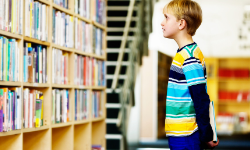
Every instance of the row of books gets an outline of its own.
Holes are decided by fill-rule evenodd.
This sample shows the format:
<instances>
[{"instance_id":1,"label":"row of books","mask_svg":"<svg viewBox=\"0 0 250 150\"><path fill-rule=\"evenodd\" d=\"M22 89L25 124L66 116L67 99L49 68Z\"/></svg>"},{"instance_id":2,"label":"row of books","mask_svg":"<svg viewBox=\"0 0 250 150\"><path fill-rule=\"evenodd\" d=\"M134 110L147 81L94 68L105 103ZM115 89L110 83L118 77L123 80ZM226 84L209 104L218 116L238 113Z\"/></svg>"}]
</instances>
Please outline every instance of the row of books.
<instances>
[{"instance_id":1,"label":"row of books","mask_svg":"<svg viewBox=\"0 0 250 150\"><path fill-rule=\"evenodd\" d=\"M105 61L98 60L94 58L92 58L92 85L95 86L106 86L106 82L104 81L106 81L105 77L106 71Z\"/></svg>"},{"instance_id":2,"label":"row of books","mask_svg":"<svg viewBox=\"0 0 250 150\"><path fill-rule=\"evenodd\" d=\"M53 89L52 92L52 124L59 123L65 123L70 121L69 105L69 90L63 89L61 90L57 89Z\"/></svg>"},{"instance_id":3,"label":"row of books","mask_svg":"<svg viewBox=\"0 0 250 150\"><path fill-rule=\"evenodd\" d=\"M104 146L103 148L102 145L92 145L92 150L104 150Z\"/></svg>"},{"instance_id":4,"label":"row of books","mask_svg":"<svg viewBox=\"0 0 250 150\"><path fill-rule=\"evenodd\" d=\"M89 102L90 94L90 90L77 90L76 88L75 93L75 120L81 120L88 119L89 117Z\"/></svg>"},{"instance_id":5,"label":"row of books","mask_svg":"<svg viewBox=\"0 0 250 150\"><path fill-rule=\"evenodd\" d=\"M93 20L103 25L106 25L106 0L93 0L93 5L96 7L93 7Z\"/></svg>"},{"instance_id":6,"label":"row of books","mask_svg":"<svg viewBox=\"0 0 250 150\"><path fill-rule=\"evenodd\" d=\"M93 37L92 35L93 39L92 41L93 45L92 47L93 49L93 53L97 54L98 55L102 55L104 54L103 47L103 37L105 36L103 30L101 30L101 29L94 26L93 27Z\"/></svg>"},{"instance_id":7,"label":"row of books","mask_svg":"<svg viewBox=\"0 0 250 150\"><path fill-rule=\"evenodd\" d=\"M61 50L53 48L52 51L52 83L57 84L68 84L68 70L69 56L67 52L64 52Z\"/></svg>"},{"instance_id":8,"label":"row of books","mask_svg":"<svg viewBox=\"0 0 250 150\"><path fill-rule=\"evenodd\" d=\"M5 132L14 130L21 129L21 121L22 123L21 110L22 105L21 98L21 88L0 88L0 132Z\"/></svg>"},{"instance_id":9,"label":"row of books","mask_svg":"<svg viewBox=\"0 0 250 150\"><path fill-rule=\"evenodd\" d=\"M25 43L24 46L24 55L23 59L24 63L24 74L23 79L24 77L24 82L37 83L47 83L48 79L46 78L48 78L47 55L47 51L46 47L40 45L29 43Z\"/></svg>"},{"instance_id":10,"label":"row of books","mask_svg":"<svg viewBox=\"0 0 250 150\"><path fill-rule=\"evenodd\" d=\"M20 49L18 48L18 44L15 39L9 39L5 37L1 36L0 37L0 80L7 81L19 81L19 68L21 68L17 65L19 65L20 57Z\"/></svg>"},{"instance_id":11,"label":"row of books","mask_svg":"<svg viewBox=\"0 0 250 150\"><path fill-rule=\"evenodd\" d=\"M103 99L102 101L103 95L102 97L103 93L102 91L93 91L92 94L92 117L95 118L101 117L103 114L102 110L103 106Z\"/></svg>"},{"instance_id":12,"label":"row of books","mask_svg":"<svg viewBox=\"0 0 250 150\"><path fill-rule=\"evenodd\" d=\"M217 117L216 118L216 126L218 134L225 134L230 135L234 133L242 133L248 131L248 116L247 112L231 113L223 112L219 112Z\"/></svg>"},{"instance_id":13,"label":"row of books","mask_svg":"<svg viewBox=\"0 0 250 150\"><path fill-rule=\"evenodd\" d=\"M23 95L23 127L26 128L32 128L36 127L37 128L43 126L43 118L44 106L43 108L44 103L43 96L43 92L32 89L26 88L24 88Z\"/></svg>"},{"instance_id":14,"label":"row of books","mask_svg":"<svg viewBox=\"0 0 250 150\"><path fill-rule=\"evenodd\" d=\"M89 38L91 34L91 29L92 25L88 24L83 21L82 21L77 18L75 18L75 49L86 52L90 53L92 52L91 49L91 45L90 38Z\"/></svg>"},{"instance_id":15,"label":"row of books","mask_svg":"<svg viewBox=\"0 0 250 150\"><path fill-rule=\"evenodd\" d=\"M90 0L75 0L75 13L79 14L79 15L84 17L88 19L90 18Z\"/></svg>"},{"instance_id":16,"label":"row of books","mask_svg":"<svg viewBox=\"0 0 250 150\"><path fill-rule=\"evenodd\" d=\"M219 68L219 77L234 78L249 78L249 69L235 69L223 68Z\"/></svg>"},{"instance_id":17,"label":"row of books","mask_svg":"<svg viewBox=\"0 0 250 150\"><path fill-rule=\"evenodd\" d=\"M46 5L36 1L32 0L25 0L25 36L31 37L42 41L48 41L48 30L49 24L48 26L49 20L49 9Z\"/></svg>"},{"instance_id":18,"label":"row of books","mask_svg":"<svg viewBox=\"0 0 250 150\"><path fill-rule=\"evenodd\" d=\"M68 4L70 3L68 1L70 0L53 0L54 3L58 5L67 9L69 8Z\"/></svg>"},{"instance_id":19,"label":"row of books","mask_svg":"<svg viewBox=\"0 0 250 150\"><path fill-rule=\"evenodd\" d=\"M74 84L77 85L81 85L90 86L91 84L90 80L91 78L91 68L92 64L91 66L92 58L90 57L88 57L80 55L75 54L75 58L74 73Z\"/></svg>"},{"instance_id":20,"label":"row of books","mask_svg":"<svg viewBox=\"0 0 250 150\"><path fill-rule=\"evenodd\" d=\"M222 101L232 101L243 102L250 101L250 91L226 91L224 90L222 91L223 90L219 91L219 100Z\"/></svg>"},{"instance_id":21,"label":"row of books","mask_svg":"<svg viewBox=\"0 0 250 150\"><path fill-rule=\"evenodd\" d=\"M96 58L87 57L80 55L75 54L75 64L76 64L74 69L75 71L74 80L74 84L76 85L80 85L91 86L89 85L98 86L104 86L106 85L105 80L105 66L106 68L105 63L106 62L95 59ZM92 80L92 84L91 82Z\"/></svg>"},{"instance_id":22,"label":"row of books","mask_svg":"<svg viewBox=\"0 0 250 150\"><path fill-rule=\"evenodd\" d=\"M6 31L17 34L22 34L23 32L23 7L24 3L23 0L0 0L0 29Z\"/></svg>"},{"instance_id":23,"label":"row of books","mask_svg":"<svg viewBox=\"0 0 250 150\"><path fill-rule=\"evenodd\" d=\"M74 34L73 30L74 20L73 16L68 15L63 12L57 11L54 9L53 8L53 12L52 16L53 18L53 22L52 26L53 26L52 30L53 34L52 39L53 43L57 44L58 45L67 47L72 48L73 48L74 44L73 40L74 38L73 34Z\"/></svg>"}]
</instances>

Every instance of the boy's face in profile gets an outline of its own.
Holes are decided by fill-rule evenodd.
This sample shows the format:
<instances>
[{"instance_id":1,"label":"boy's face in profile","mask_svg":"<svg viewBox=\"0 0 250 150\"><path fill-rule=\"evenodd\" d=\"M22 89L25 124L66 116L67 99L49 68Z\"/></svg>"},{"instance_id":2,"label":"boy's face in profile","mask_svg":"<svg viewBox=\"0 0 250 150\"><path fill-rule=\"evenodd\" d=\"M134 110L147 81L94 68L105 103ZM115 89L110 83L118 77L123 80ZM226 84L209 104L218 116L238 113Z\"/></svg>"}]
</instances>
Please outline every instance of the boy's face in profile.
<instances>
[{"instance_id":1,"label":"boy's face in profile","mask_svg":"<svg viewBox=\"0 0 250 150\"><path fill-rule=\"evenodd\" d=\"M164 12L164 19L161 24L163 31L163 36L166 38L174 39L175 35L178 33L179 29L179 21L177 21L177 18L175 16L168 12Z\"/></svg>"}]
</instances>

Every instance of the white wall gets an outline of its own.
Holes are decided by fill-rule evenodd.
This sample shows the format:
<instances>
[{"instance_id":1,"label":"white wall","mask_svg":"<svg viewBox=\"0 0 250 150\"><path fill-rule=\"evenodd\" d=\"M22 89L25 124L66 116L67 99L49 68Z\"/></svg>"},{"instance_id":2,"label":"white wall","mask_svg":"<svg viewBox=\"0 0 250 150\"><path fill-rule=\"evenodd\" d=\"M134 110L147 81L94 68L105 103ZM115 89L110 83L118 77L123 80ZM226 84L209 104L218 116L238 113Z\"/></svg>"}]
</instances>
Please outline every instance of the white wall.
<instances>
[{"instance_id":1,"label":"white wall","mask_svg":"<svg viewBox=\"0 0 250 150\"><path fill-rule=\"evenodd\" d=\"M194 37L194 41L198 44L202 51L205 57L250 57L250 50L243 50L239 48L242 41L238 40L239 33L239 29L242 25L245 5L250 4L250 0L194 0L199 3L202 9L203 13L203 21L200 27L197 31ZM153 21L153 32L150 36L149 43L149 50L158 50L162 52L171 56L174 56L178 47L174 40L166 39L163 37L161 25L163 18L162 8L171 0L162 0L156 4L154 8Z\"/></svg>"}]
</instances>

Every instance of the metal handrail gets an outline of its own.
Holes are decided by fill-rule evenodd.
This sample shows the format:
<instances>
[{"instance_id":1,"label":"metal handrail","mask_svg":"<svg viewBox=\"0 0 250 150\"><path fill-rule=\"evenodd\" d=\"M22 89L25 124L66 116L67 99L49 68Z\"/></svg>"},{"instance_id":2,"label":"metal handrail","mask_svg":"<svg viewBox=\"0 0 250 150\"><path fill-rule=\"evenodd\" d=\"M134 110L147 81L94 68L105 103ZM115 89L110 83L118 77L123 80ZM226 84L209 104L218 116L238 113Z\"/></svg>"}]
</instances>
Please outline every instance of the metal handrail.
<instances>
[{"instance_id":1,"label":"metal handrail","mask_svg":"<svg viewBox=\"0 0 250 150\"><path fill-rule=\"evenodd\" d=\"M130 0L130 2L128 12L126 19L126 22L123 34L123 36L120 48L118 59L115 71L114 78L112 82L112 87L110 88L114 91L117 86L118 78L120 73L121 65L125 49L125 47L127 40L129 29L130 25L133 12L135 1L136 0Z\"/></svg>"}]
</instances>

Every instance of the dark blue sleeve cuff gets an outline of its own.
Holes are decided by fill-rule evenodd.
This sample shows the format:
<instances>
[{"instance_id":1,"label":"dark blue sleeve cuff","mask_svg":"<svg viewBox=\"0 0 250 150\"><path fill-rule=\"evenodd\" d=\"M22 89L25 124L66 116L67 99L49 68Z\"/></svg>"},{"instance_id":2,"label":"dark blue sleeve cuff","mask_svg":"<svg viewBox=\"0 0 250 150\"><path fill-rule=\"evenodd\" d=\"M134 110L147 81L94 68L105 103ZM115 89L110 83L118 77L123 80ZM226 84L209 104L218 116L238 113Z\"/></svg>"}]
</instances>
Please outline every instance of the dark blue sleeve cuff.
<instances>
[{"instance_id":1,"label":"dark blue sleeve cuff","mask_svg":"<svg viewBox=\"0 0 250 150\"><path fill-rule=\"evenodd\" d=\"M211 125L210 126L209 109L210 99L208 94L207 93L206 88L206 84L204 83L202 84L200 84L189 86L189 90L193 101L196 114L196 122L197 122L200 135L200 140L203 142L208 142L213 140L213 133Z\"/></svg>"}]
</instances>

